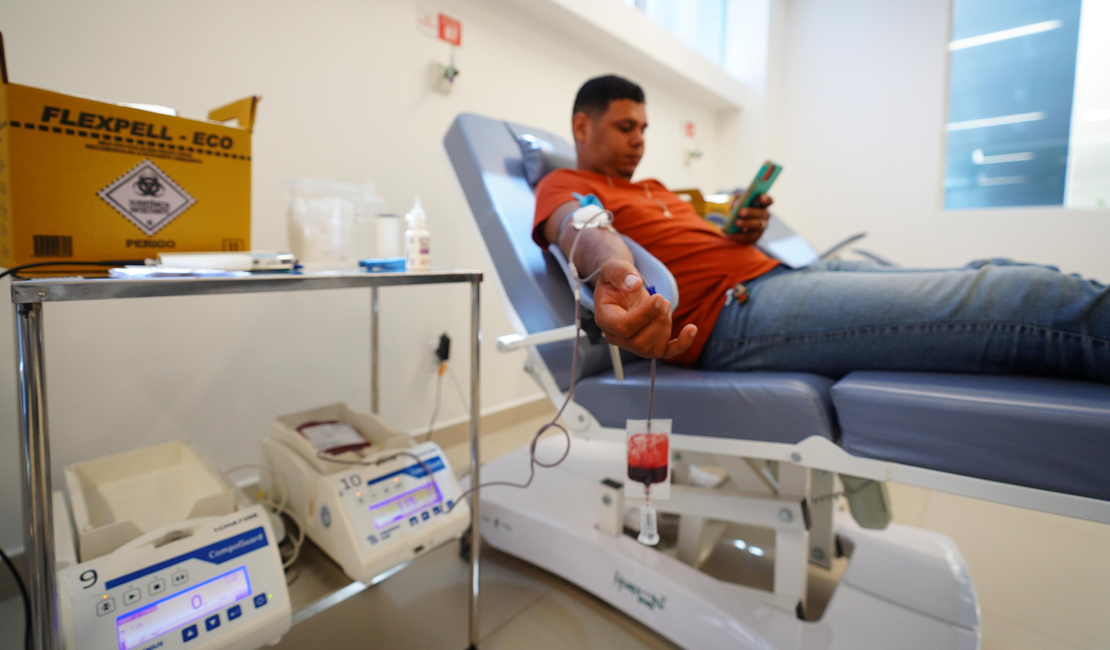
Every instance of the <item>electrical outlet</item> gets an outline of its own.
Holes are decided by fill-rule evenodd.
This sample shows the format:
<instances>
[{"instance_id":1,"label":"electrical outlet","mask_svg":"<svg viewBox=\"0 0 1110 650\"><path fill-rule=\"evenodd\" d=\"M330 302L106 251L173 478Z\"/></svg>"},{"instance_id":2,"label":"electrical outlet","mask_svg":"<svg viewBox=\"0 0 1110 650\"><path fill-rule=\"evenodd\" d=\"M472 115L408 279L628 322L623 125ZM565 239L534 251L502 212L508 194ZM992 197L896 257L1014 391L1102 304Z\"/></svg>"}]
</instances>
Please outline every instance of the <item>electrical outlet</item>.
<instances>
[{"instance_id":1,"label":"electrical outlet","mask_svg":"<svg viewBox=\"0 0 1110 650\"><path fill-rule=\"evenodd\" d=\"M452 340L447 332L443 332L442 334L434 338L427 340L428 349L431 353L430 358L436 367L441 363L449 360Z\"/></svg>"},{"instance_id":2,"label":"electrical outlet","mask_svg":"<svg viewBox=\"0 0 1110 650\"><path fill-rule=\"evenodd\" d=\"M441 362L445 362L449 360L450 356L451 339L445 331L438 339L435 354L437 358Z\"/></svg>"},{"instance_id":3,"label":"electrical outlet","mask_svg":"<svg viewBox=\"0 0 1110 650\"><path fill-rule=\"evenodd\" d=\"M461 72L452 64L443 64L436 62L432 62L431 66L432 88L436 91L445 94L450 94L453 90L455 81Z\"/></svg>"}]
</instances>

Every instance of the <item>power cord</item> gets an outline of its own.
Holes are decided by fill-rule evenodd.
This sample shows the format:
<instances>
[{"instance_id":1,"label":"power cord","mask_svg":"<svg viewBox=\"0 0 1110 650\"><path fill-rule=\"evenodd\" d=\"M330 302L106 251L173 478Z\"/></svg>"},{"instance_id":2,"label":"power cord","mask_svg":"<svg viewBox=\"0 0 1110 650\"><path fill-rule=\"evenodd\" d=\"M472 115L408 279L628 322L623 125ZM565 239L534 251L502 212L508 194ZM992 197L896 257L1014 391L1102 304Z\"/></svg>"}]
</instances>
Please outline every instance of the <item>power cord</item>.
<instances>
[{"instance_id":1,"label":"power cord","mask_svg":"<svg viewBox=\"0 0 1110 650\"><path fill-rule=\"evenodd\" d=\"M76 261L52 261L31 263L15 266L0 272L0 279L9 275L19 279L18 272L30 268L37 268L51 266L84 266L107 267L115 267L133 265L146 265L146 259L133 259L131 260Z\"/></svg>"},{"instance_id":2,"label":"power cord","mask_svg":"<svg viewBox=\"0 0 1110 650\"><path fill-rule=\"evenodd\" d=\"M329 462L347 465L362 466L368 466L373 467L390 461L395 459L399 456L408 456L417 462L425 471L430 480L434 473L424 460L418 457L417 455L407 451L399 450L390 455L372 460L349 460L340 458L332 454L327 450L319 450L317 453L317 458Z\"/></svg>"},{"instance_id":3,"label":"power cord","mask_svg":"<svg viewBox=\"0 0 1110 650\"><path fill-rule=\"evenodd\" d=\"M302 548L306 534L304 524L297 516L287 509L289 492L284 479L279 473L275 472L268 465L252 464L243 464L224 470L229 474L239 470L248 469L262 470L269 474L271 481L271 493L279 480L281 485L281 500L276 502L272 499L258 500L258 504L271 508L278 517L284 516L289 518L296 526L298 530L297 538L290 537L293 548L291 555L287 558L283 558L283 569L289 569L297 559ZM287 578L287 583L293 581Z\"/></svg>"},{"instance_id":4,"label":"power cord","mask_svg":"<svg viewBox=\"0 0 1110 650\"><path fill-rule=\"evenodd\" d=\"M15 567L5 552L0 547L0 557L11 573L19 589L23 604L25 617L24 640L24 647L29 650L30 646L31 612L29 597L22 579Z\"/></svg>"},{"instance_id":5,"label":"power cord","mask_svg":"<svg viewBox=\"0 0 1110 650\"><path fill-rule=\"evenodd\" d=\"M441 362L436 379L435 402L427 432L425 435L425 441L431 441L434 433L436 420L440 409L443 378L447 364Z\"/></svg>"},{"instance_id":6,"label":"power cord","mask_svg":"<svg viewBox=\"0 0 1110 650\"><path fill-rule=\"evenodd\" d=\"M441 406L441 397L443 376L447 370L450 353L450 346L451 340L446 332L441 334L435 354L439 361L436 382L436 387L434 403L434 407L426 435L425 441L431 441L433 436L435 423Z\"/></svg>"},{"instance_id":7,"label":"power cord","mask_svg":"<svg viewBox=\"0 0 1110 650\"><path fill-rule=\"evenodd\" d=\"M470 403L466 397L459 381L457 377L449 365L447 372L447 375L451 382L458 398L460 401L460 406L465 410L469 410Z\"/></svg>"}]
</instances>

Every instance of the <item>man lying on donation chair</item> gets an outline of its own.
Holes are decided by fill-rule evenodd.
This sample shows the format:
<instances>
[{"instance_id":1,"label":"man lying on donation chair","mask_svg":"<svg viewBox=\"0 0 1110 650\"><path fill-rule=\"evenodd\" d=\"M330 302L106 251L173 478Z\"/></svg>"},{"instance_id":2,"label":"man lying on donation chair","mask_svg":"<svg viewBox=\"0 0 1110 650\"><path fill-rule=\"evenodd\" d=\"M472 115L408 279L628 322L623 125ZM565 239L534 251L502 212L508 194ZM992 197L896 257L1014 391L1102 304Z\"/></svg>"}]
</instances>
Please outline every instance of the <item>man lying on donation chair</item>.
<instances>
[{"instance_id":1,"label":"man lying on donation chair","mask_svg":"<svg viewBox=\"0 0 1110 650\"><path fill-rule=\"evenodd\" d=\"M771 197L761 196L762 207L741 209L742 233L726 236L656 180L630 181L644 152L647 123L644 92L638 85L614 75L588 80L576 94L572 122L578 169L558 169L546 175L537 187L533 238L541 247L556 241L566 256L578 231L567 217L580 207L574 195L596 195L613 216L613 228L637 242L668 267L677 282L681 299L673 316L666 300L647 291L635 270L631 253L618 234L603 228L585 229L573 260L583 278L600 269L594 290L595 320L609 342L639 355L706 369L804 371L836 378L859 369L1042 375L1110 382L1110 292L1105 285L1047 267L994 260L948 270L900 269L865 262L819 261L803 269L790 269L754 247L766 228Z\"/></svg>"}]
</instances>

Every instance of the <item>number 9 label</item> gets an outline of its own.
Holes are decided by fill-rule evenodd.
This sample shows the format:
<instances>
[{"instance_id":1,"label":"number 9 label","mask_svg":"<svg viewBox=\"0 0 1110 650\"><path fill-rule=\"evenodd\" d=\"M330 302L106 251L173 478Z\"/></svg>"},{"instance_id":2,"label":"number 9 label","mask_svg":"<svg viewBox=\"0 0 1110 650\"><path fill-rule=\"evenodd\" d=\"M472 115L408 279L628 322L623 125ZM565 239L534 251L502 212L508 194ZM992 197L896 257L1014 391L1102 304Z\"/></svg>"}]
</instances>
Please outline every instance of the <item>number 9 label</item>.
<instances>
[{"instance_id":1,"label":"number 9 label","mask_svg":"<svg viewBox=\"0 0 1110 650\"><path fill-rule=\"evenodd\" d=\"M98 578L98 573L94 570L90 569L81 573L79 577L83 589L88 589L97 584Z\"/></svg>"}]
</instances>

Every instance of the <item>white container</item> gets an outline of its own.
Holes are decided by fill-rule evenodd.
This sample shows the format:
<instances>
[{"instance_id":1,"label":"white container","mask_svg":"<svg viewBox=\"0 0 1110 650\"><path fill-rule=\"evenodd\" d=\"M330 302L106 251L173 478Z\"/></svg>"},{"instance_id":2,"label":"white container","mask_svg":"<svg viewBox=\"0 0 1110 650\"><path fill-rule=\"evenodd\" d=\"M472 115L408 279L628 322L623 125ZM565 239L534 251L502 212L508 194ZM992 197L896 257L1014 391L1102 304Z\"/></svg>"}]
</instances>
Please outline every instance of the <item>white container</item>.
<instances>
[{"instance_id":1,"label":"white container","mask_svg":"<svg viewBox=\"0 0 1110 650\"><path fill-rule=\"evenodd\" d=\"M423 211L419 197L415 198L413 209L405 216L409 226L405 234L406 271L428 271L430 267L430 233L427 227L426 215Z\"/></svg>"},{"instance_id":2,"label":"white container","mask_svg":"<svg viewBox=\"0 0 1110 650\"><path fill-rule=\"evenodd\" d=\"M375 257L381 259L399 257L403 256L401 238L402 240L401 219L398 214L380 213L375 216L376 244Z\"/></svg>"},{"instance_id":3,"label":"white container","mask_svg":"<svg viewBox=\"0 0 1110 650\"><path fill-rule=\"evenodd\" d=\"M199 517L225 515L236 510L235 487L223 472L195 450L189 442L176 441L66 466L64 472L77 534L80 561L85 562L105 555L148 532L173 523Z\"/></svg>"},{"instance_id":4,"label":"white container","mask_svg":"<svg viewBox=\"0 0 1110 650\"><path fill-rule=\"evenodd\" d=\"M355 184L332 181L308 179L297 179L289 183L290 191L288 217L290 248L300 262L308 268L337 269L356 267L358 259L352 247L357 215L356 207L360 199L360 188Z\"/></svg>"},{"instance_id":5,"label":"white container","mask_svg":"<svg viewBox=\"0 0 1110 650\"><path fill-rule=\"evenodd\" d=\"M387 211L387 203L381 196L376 193L375 186L368 181L359 186L359 195L355 205L355 215L351 233L350 252L356 262L360 260L376 256L380 243L381 235L378 224L380 215ZM394 236L394 247L399 248L399 230Z\"/></svg>"}]
</instances>

